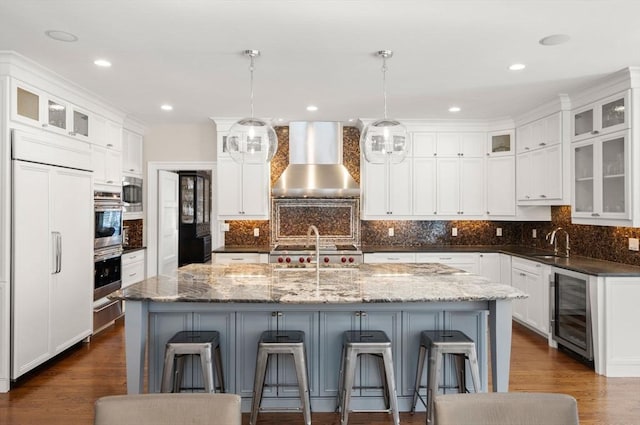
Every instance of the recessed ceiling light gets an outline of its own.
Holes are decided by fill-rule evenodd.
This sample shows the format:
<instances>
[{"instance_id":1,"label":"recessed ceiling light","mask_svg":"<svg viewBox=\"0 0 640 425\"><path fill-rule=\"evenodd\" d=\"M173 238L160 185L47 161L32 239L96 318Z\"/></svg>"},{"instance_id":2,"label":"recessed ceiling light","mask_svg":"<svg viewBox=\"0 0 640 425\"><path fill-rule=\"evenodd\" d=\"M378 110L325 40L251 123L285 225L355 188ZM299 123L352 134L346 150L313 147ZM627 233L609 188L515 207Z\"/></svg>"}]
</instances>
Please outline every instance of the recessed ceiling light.
<instances>
[{"instance_id":1,"label":"recessed ceiling light","mask_svg":"<svg viewBox=\"0 0 640 425\"><path fill-rule=\"evenodd\" d=\"M166 111L170 111L174 109L173 108L171 105L167 104L163 104L162 106L161 104L161 109Z\"/></svg>"},{"instance_id":2,"label":"recessed ceiling light","mask_svg":"<svg viewBox=\"0 0 640 425\"><path fill-rule=\"evenodd\" d=\"M555 34L543 38L539 40L539 44L543 45L544 46L553 46L565 43L569 41L570 40L570 36L565 34Z\"/></svg>"},{"instance_id":3,"label":"recessed ceiling light","mask_svg":"<svg viewBox=\"0 0 640 425\"><path fill-rule=\"evenodd\" d=\"M78 40L77 36L71 33L63 31L57 30L48 30L44 32L47 36L53 39L58 41L69 42L74 42Z\"/></svg>"},{"instance_id":4,"label":"recessed ceiling light","mask_svg":"<svg viewBox=\"0 0 640 425\"><path fill-rule=\"evenodd\" d=\"M526 68L526 65L520 63L516 63L509 66L509 70L516 71L522 70Z\"/></svg>"},{"instance_id":5,"label":"recessed ceiling light","mask_svg":"<svg viewBox=\"0 0 640 425\"><path fill-rule=\"evenodd\" d=\"M95 65L101 67L111 67L112 65L110 61L103 59L98 59L94 61L94 63Z\"/></svg>"},{"instance_id":6,"label":"recessed ceiling light","mask_svg":"<svg viewBox=\"0 0 640 425\"><path fill-rule=\"evenodd\" d=\"M449 112L460 112L461 110L461 108L457 106L453 106L448 109Z\"/></svg>"},{"instance_id":7,"label":"recessed ceiling light","mask_svg":"<svg viewBox=\"0 0 640 425\"><path fill-rule=\"evenodd\" d=\"M350 118L349 117L348 122L353 122L356 120L354 118Z\"/></svg>"},{"instance_id":8,"label":"recessed ceiling light","mask_svg":"<svg viewBox=\"0 0 640 425\"><path fill-rule=\"evenodd\" d=\"M310 105L306 107L306 110L309 111L317 111L318 109L318 107L314 105Z\"/></svg>"}]
</instances>

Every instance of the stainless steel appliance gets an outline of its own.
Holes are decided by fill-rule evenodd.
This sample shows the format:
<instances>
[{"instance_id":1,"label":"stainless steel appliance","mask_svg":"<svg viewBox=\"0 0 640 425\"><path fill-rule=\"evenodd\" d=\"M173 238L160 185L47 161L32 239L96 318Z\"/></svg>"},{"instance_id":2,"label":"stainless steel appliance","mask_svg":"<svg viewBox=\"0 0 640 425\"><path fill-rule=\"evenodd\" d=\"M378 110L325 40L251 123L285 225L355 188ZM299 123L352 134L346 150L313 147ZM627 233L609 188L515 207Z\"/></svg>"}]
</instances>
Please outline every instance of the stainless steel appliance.
<instances>
[{"instance_id":1,"label":"stainless steel appliance","mask_svg":"<svg viewBox=\"0 0 640 425\"><path fill-rule=\"evenodd\" d=\"M122 287L122 274L121 258L123 250L120 245L95 250L94 257L94 284L93 327L94 333L104 327L111 322L123 315L122 302L118 300L113 301L103 298Z\"/></svg>"},{"instance_id":2,"label":"stainless steel appliance","mask_svg":"<svg viewBox=\"0 0 640 425\"><path fill-rule=\"evenodd\" d=\"M106 192L94 192L94 207L95 211L94 228L94 247L97 249L112 246L121 246L123 241L122 229L123 215L123 205L121 200L120 193Z\"/></svg>"},{"instance_id":3,"label":"stainless steel appliance","mask_svg":"<svg viewBox=\"0 0 640 425\"><path fill-rule=\"evenodd\" d=\"M117 246L96 250L94 254L94 300L100 299L121 288L121 258L123 250L121 246Z\"/></svg>"},{"instance_id":4,"label":"stainless steel appliance","mask_svg":"<svg viewBox=\"0 0 640 425\"><path fill-rule=\"evenodd\" d=\"M308 263L315 262L316 251L315 246L295 245L278 245L270 252L269 263L276 263L294 266ZM319 249L319 254L320 264L329 265L350 265L363 263L363 253L354 245L321 245Z\"/></svg>"},{"instance_id":5,"label":"stainless steel appliance","mask_svg":"<svg viewBox=\"0 0 640 425\"><path fill-rule=\"evenodd\" d=\"M593 365L593 345L591 311L591 300L590 289L596 285L591 283L593 279L591 276L568 270L557 268L552 268L550 295L550 322L552 330L552 338L559 346L579 355L580 358Z\"/></svg>"},{"instance_id":6,"label":"stainless steel appliance","mask_svg":"<svg viewBox=\"0 0 640 425\"><path fill-rule=\"evenodd\" d=\"M143 212L143 179L130 176L124 176L122 183L122 197L123 209L124 213Z\"/></svg>"}]
</instances>

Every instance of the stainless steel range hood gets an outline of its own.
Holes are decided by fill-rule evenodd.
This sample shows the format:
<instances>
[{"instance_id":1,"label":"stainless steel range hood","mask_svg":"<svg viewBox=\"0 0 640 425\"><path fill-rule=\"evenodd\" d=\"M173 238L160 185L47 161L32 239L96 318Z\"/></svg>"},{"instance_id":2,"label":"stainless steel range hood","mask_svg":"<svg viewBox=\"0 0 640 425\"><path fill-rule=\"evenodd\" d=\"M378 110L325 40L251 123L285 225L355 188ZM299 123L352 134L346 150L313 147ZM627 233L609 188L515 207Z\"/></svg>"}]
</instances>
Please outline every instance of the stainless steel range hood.
<instances>
[{"instance_id":1,"label":"stainless steel range hood","mask_svg":"<svg viewBox=\"0 0 640 425\"><path fill-rule=\"evenodd\" d=\"M296 198L305 197L338 198L357 197L361 194L359 186L352 177L342 163L343 153L343 136L341 122L290 122L289 127L289 164L272 189L272 195L276 197L287 197Z\"/></svg>"}]
</instances>

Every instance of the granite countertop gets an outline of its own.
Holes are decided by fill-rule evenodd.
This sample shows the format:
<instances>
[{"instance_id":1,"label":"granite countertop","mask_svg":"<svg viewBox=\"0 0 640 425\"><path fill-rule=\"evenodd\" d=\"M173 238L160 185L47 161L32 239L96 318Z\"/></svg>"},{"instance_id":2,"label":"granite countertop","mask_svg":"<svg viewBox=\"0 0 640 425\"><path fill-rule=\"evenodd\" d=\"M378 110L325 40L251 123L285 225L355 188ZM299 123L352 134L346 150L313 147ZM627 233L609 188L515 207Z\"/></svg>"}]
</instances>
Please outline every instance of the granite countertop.
<instances>
[{"instance_id":1,"label":"granite countertop","mask_svg":"<svg viewBox=\"0 0 640 425\"><path fill-rule=\"evenodd\" d=\"M123 247L123 253L127 253L142 250L146 250L146 246L141 246L135 247L129 246L127 247Z\"/></svg>"},{"instance_id":2,"label":"granite countertop","mask_svg":"<svg viewBox=\"0 0 640 425\"><path fill-rule=\"evenodd\" d=\"M192 264L179 268L174 276L156 276L122 289L108 297L112 299L161 302L266 303L317 304L443 302L479 301L526 298L526 294L508 285L492 283L487 279L440 264L363 264L351 267L321 267L318 278L314 267L286 267L274 264Z\"/></svg>"}]
</instances>

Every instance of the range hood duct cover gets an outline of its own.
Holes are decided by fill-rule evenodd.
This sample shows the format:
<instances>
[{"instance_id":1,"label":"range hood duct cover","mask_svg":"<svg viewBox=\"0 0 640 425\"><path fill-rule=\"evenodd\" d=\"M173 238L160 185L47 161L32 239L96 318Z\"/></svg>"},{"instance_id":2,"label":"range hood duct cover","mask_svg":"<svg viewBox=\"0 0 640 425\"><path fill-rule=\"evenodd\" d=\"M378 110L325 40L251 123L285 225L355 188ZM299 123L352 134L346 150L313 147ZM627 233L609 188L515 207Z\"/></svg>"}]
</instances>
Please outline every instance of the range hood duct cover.
<instances>
[{"instance_id":1,"label":"range hood duct cover","mask_svg":"<svg viewBox=\"0 0 640 425\"><path fill-rule=\"evenodd\" d=\"M343 135L341 122L290 122L289 127L289 164L272 188L272 195L276 197L286 197L297 198L306 197L337 198L358 197L360 193L360 188L342 163L343 151Z\"/></svg>"}]
</instances>

